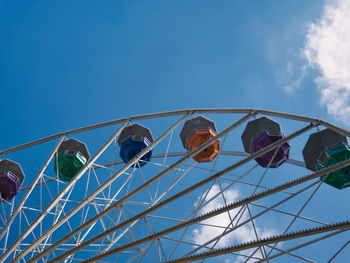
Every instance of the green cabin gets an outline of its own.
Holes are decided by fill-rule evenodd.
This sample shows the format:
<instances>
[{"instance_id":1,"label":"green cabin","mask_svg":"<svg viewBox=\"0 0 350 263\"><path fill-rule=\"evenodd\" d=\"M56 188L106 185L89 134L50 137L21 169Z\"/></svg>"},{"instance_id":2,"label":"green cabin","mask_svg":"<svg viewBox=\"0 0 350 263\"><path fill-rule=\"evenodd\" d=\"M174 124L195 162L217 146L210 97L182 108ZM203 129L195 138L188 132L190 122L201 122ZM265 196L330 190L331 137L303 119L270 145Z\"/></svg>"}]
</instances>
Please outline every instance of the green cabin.
<instances>
[{"instance_id":1,"label":"green cabin","mask_svg":"<svg viewBox=\"0 0 350 263\"><path fill-rule=\"evenodd\" d=\"M85 144L75 139L70 139L62 142L58 149L57 155L55 159L54 166L54 170L60 180L69 181L73 179L85 165L90 156L87 148Z\"/></svg>"},{"instance_id":2,"label":"green cabin","mask_svg":"<svg viewBox=\"0 0 350 263\"><path fill-rule=\"evenodd\" d=\"M350 186L350 166L349 166L342 168L329 174L328 175L324 182L330 185L339 189L343 189ZM350 158L350 146L345 144L328 150L326 152L329 157L328 161L326 163L325 168L347 160ZM322 177L321 175L321 180L323 180L323 178L327 175L323 175ZM323 168L323 166L319 165L319 169Z\"/></svg>"}]
</instances>

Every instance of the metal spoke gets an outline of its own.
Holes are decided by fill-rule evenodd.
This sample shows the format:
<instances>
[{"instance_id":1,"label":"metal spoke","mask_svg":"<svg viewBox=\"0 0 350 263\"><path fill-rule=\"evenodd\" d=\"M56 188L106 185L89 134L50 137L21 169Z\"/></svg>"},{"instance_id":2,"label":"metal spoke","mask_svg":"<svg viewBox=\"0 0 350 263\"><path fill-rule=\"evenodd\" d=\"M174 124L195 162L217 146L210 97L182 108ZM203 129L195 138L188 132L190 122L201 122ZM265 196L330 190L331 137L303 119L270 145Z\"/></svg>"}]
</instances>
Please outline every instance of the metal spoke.
<instances>
[{"instance_id":1,"label":"metal spoke","mask_svg":"<svg viewBox=\"0 0 350 263\"><path fill-rule=\"evenodd\" d=\"M286 241L307 236L314 235L321 233L323 233L340 229L350 229L350 221L344 221L346 222L341 222L329 225L316 228L306 229L297 232L270 237L250 242L215 250L208 252L192 255L194 256L185 257L175 260L169 261L173 263L178 262L189 262L202 259L225 254L233 252L257 247L258 246L265 245L273 243ZM83 262L91 262L87 260Z\"/></svg>"},{"instance_id":2,"label":"metal spoke","mask_svg":"<svg viewBox=\"0 0 350 263\"><path fill-rule=\"evenodd\" d=\"M328 262L332 262L346 247L350 244L350 240L348 241L334 254Z\"/></svg>"}]
</instances>

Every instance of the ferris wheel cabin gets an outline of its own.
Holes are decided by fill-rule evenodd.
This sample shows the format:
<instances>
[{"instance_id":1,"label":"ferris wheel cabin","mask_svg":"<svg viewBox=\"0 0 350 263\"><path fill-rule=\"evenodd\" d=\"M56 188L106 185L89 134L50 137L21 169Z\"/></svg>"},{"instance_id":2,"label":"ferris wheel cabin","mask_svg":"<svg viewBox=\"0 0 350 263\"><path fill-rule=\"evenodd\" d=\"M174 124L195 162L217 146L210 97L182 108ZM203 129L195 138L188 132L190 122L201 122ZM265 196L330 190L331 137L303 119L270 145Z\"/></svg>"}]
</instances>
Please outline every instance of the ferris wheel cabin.
<instances>
[{"instance_id":1,"label":"ferris wheel cabin","mask_svg":"<svg viewBox=\"0 0 350 263\"><path fill-rule=\"evenodd\" d=\"M216 136L217 132L214 122L202 116L199 116L192 119L186 121L180 133L180 137L184 148L189 151L193 151L202 144L213 137ZM199 163L205 162L209 162L213 160L218 154L220 150L220 140L218 140L212 144L199 153L192 158Z\"/></svg>"},{"instance_id":2,"label":"ferris wheel cabin","mask_svg":"<svg viewBox=\"0 0 350 263\"><path fill-rule=\"evenodd\" d=\"M269 118L265 117L262 117L251 121L247 124L243 133L241 137L243 144L245 152L252 154L281 139L285 137L281 130L279 123ZM277 168L286 161L288 160L289 156L290 147L290 143L286 142L278 148L270 151L255 159L258 164L263 167Z\"/></svg>"},{"instance_id":3,"label":"ferris wheel cabin","mask_svg":"<svg viewBox=\"0 0 350 263\"><path fill-rule=\"evenodd\" d=\"M130 161L138 154L149 146L153 142L153 138L150 129L138 124L134 124L124 128L120 135L118 139L118 143L120 147L120 152L119 154L122 160L126 163ZM152 150L149 150L139 161L137 166L136 162L132 167L141 167L151 160L152 154Z\"/></svg>"},{"instance_id":4,"label":"ferris wheel cabin","mask_svg":"<svg viewBox=\"0 0 350 263\"><path fill-rule=\"evenodd\" d=\"M311 134L303 150L303 154L306 167L311 170L314 171L320 170L349 159L350 157L350 147L348 144L346 137L330 129L326 129L321 131ZM329 174L321 176L320 179L326 183L336 188L341 189L345 188L350 186L350 167L347 166Z\"/></svg>"},{"instance_id":5,"label":"ferris wheel cabin","mask_svg":"<svg viewBox=\"0 0 350 263\"><path fill-rule=\"evenodd\" d=\"M68 139L70 140L63 141L59 147L57 156L54 163L54 170L60 179L64 181L68 181L72 180L85 165L90 156L87 148L85 144L75 139Z\"/></svg>"},{"instance_id":6,"label":"ferris wheel cabin","mask_svg":"<svg viewBox=\"0 0 350 263\"><path fill-rule=\"evenodd\" d=\"M8 202L12 200L14 196L18 193L20 186L21 186L25 176L20 165L19 164L7 159L4 159L0 161L0 191L2 199L6 200Z\"/></svg>"}]
</instances>

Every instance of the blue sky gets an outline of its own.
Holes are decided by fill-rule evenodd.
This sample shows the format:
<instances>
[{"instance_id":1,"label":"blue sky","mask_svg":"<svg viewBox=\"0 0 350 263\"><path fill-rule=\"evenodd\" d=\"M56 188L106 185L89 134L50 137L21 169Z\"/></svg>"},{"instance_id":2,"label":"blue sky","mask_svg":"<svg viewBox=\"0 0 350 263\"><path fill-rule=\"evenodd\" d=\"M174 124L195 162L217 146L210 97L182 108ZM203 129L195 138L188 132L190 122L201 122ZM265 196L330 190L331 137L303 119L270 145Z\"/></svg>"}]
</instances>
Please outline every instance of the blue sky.
<instances>
[{"instance_id":1,"label":"blue sky","mask_svg":"<svg viewBox=\"0 0 350 263\"><path fill-rule=\"evenodd\" d=\"M307 115L328 119L325 108L319 105L319 96L311 74L303 80L302 87L291 95L282 88L292 84L299 76L298 69L304 64L300 52L304 45L308 25L320 16L323 6L319 1L309 1L305 3L266 1L223 1L219 3L212 1L107 1L102 4L91 1L77 1L73 3L62 1L38 1L34 2L2 1L0 11L1 40L0 45L0 83L2 98L2 122L13 128L3 130L2 145L10 146L59 131L123 116L194 107L263 108ZM294 64L295 76L289 76L288 63Z\"/></svg>"},{"instance_id":2,"label":"blue sky","mask_svg":"<svg viewBox=\"0 0 350 263\"><path fill-rule=\"evenodd\" d=\"M0 142L1 150L59 132L104 121L135 115L189 108L259 108L304 115L326 120L349 129L350 65L349 38L345 33L350 26L346 11L350 9L349 1L344 0L330 1L275 1L271 0L259 1L102 1L0 1L0 61L1 121L3 125ZM94 145L89 145L92 153L100 144L96 140ZM29 167L30 159L26 159L27 170L34 169ZM235 200L236 192L231 192L231 201ZM288 131L294 130L288 125ZM35 153L40 154L40 147Z\"/></svg>"}]
</instances>

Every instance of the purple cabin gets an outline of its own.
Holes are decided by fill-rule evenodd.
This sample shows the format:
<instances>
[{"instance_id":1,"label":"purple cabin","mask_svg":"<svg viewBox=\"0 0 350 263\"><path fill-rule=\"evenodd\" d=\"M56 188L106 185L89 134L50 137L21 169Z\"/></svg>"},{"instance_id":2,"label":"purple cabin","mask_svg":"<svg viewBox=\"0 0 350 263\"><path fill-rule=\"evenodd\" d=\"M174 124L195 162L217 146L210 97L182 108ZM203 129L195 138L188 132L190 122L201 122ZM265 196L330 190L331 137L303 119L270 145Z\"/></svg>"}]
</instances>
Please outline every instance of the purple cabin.
<instances>
[{"instance_id":1,"label":"purple cabin","mask_svg":"<svg viewBox=\"0 0 350 263\"><path fill-rule=\"evenodd\" d=\"M242 139L244 149L246 153L252 154L281 139L285 137L282 132L279 123L267 117L263 116L263 117L255 119L247 123L247 125L241 137ZM255 159L258 164L263 167L276 168L288 160L289 156L290 146L290 142L286 142L280 146L260 156Z\"/></svg>"},{"instance_id":2,"label":"purple cabin","mask_svg":"<svg viewBox=\"0 0 350 263\"><path fill-rule=\"evenodd\" d=\"M4 160L0 160L0 187L1 201L5 200L9 202L13 199L13 197L17 194L20 187L24 179L24 174L22 170L20 165L12 161L7 159L2 159Z\"/></svg>"},{"instance_id":3,"label":"purple cabin","mask_svg":"<svg viewBox=\"0 0 350 263\"><path fill-rule=\"evenodd\" d=\"M291 143L287 142L283 144L278 148L276 148L266 153L255 159L258 164L263 167L268 168L266 167L273 168L277 168L286 161L287 161L289 157L290 144ZM252 153L254 153L279 140L286 137L282 134L282 131L280 136L272 136L266 131L265 131L253 141L252 148ZM277 154L276 152L277 149Z\"/></svg>"}]
</instances>

